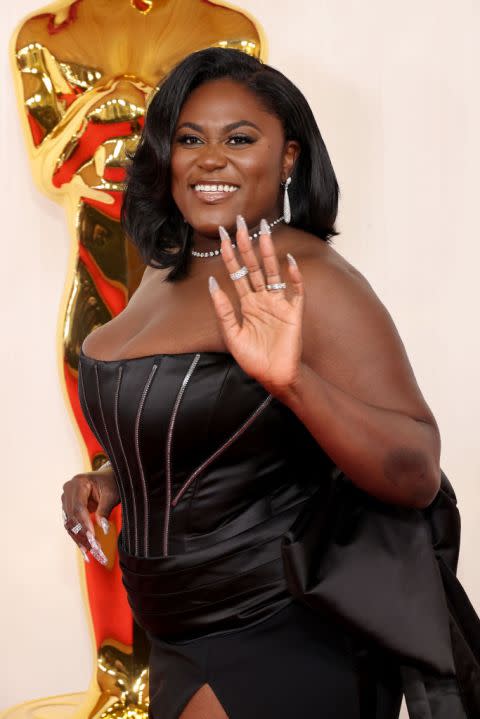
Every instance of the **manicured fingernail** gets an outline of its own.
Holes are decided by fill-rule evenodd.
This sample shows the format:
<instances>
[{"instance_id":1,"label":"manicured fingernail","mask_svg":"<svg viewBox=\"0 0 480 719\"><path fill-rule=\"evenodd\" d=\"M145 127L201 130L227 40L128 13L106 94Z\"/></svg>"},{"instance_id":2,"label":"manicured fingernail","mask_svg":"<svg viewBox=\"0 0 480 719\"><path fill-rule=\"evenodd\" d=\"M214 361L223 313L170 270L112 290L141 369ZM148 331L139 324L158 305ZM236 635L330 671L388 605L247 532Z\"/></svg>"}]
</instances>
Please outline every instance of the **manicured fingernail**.
<instances>
[{"instance_id":1,"label":"manicured fingernail","mask_svg":"<svg viewBox=\"0 0 480 719\"><path fill-rule=\"evenodd\" d=\"M239 215L238 214L236 218L237 230L243 230L247 231L247 226L243 216Z\"/></svg>"},{"instance_id":2,"label":"manicured fingernail","mask_svg":"<svg viewBox=\"0 0 480 719\"><path fill-rule=\"evenodd\" d=\"M87 534L87 538L90 543L92 555L100 564L107 564L108 560L103 551L101 547L95 538L95 536L92 532L88 531Z\"/></svg>"},{"instance_id":3,"label":"manicured fingernail","mask_svg":"<svg viewBox=\"0 0 480 719\"><path fill-rule=\"evenodd\" d=\"M91 548L91 552L96 560L103 564L107 564L108 560L102 549L100 545L95 538L95 536L89 531L86 532L89 543L90 541Z\"/></svg>"},{"instance_id":4,"label":"manicured fingernail","mask_svg":"<svg viewBox=\"0 0 480 719\"><path fill-rule=\"evenodd\" d=\"M292 267L297 267L297 265L296 261L293 256L289 253L287 253L287 259L290 265L294 266Z\"/></svg>"},{"instance_id":5,"label":"manicured fingernail","mask_svg":"<svg viewBox=\"0 0 480 719\"><path fill-rule=\"evenodd\" d=\"M92 548L99 549L100 549L100 546L96 539L94 534L89 530L86 533L87 538Z\"/></svg>"},{"instance_id":6,"label":"manicured fingernail","mask_svg":"<svg viewBox=\"0 0 480 719\"><path fill-rule=\"evenodd\" d=\"M260 224L260 233L263 234L271 234L270 226L266 220L262 218Z\"/></svg>"},{"instance_id":7,"label":"manicured fingernail","mask_svg":"<svg viewBox=\"0 0 480 719\"><path fill-rule=\"evenodd\" d=\"M209 290L211 294L212 293L217 290L219 286L214 276L209 276L208 282L209 286Z\"/></svg>"},{"instance_id":8,"label":"manicured fingernail","mask_svg":"<svg viewBox=\"0 0 480 719\"><path fill-rule=\"evenodd\" d=\"M219 226L219 234L222 241L225 240L227 240L227 242L230 238L228 233L224 227L223 226Z\"/></svg>"},{"instance_id":9,"label":"manicured fingernail","mask_svg":"<svg viewBox=\"0 0 480 719\"><path fill-rule=\"evenodd\" d=\"M85 562L89 563L90 561L89 557L88 556L87 551L83 546L79 545L79 547L82 553Z\"/></svg>"},{"instance_id":10,"label":"manicured fingernail","mask_svg":"<svg viewBox=\"0 0 480 719\"><path fill-rule=\"evenodd\" d=\"M106 556L101 549L97 551L93 550L92 549L92 553L95 559L105 566L108 562L108 560Z\"/></svg>"},{"instance_id":11,"label":"manicured fingernail","mask_svg":"<svg viewBox=\"0 0 480 719\"><path fill-rule=\"evenodd\" d=\"M108 534L109 530L109 526L110 526L108 521L105 517L101 517L99 520L100 525L105 535Z\"/></svg>"}]
</instances>

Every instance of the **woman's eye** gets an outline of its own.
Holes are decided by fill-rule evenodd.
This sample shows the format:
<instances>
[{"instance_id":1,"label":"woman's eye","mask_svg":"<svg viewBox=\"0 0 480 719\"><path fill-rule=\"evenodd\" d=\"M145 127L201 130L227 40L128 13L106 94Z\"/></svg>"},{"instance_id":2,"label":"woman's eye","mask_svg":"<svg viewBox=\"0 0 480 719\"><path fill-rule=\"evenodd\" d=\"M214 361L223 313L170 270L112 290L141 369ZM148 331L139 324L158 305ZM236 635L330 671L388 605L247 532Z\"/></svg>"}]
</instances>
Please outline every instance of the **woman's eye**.
<instances>
[{"instance_id":1,"label":"woman's eye","mask_svg":"<svg viewBox=\"0 0 480 719\"><path fill-rule=\"evenodd\" d=\"M227 143L228 144L236 146L237 145L250 144L254 142L253 138L246 135L235 135L228 138ZM177 142L180 144L189 146L201 144L203 141L199 137L192 135L182 135L177 138Z\"/></svg>"},{"instance_id":2,"label":"woman's eye","mask_svg":"<svg viewBox=\"0 0 480 719\"><path fill-rule=\"evenodd\" d=\"M177 141L182 144L188 145L197 144L197 142L201 142L200 138L197 137L192 135L183 135L178 138Z\"/></svg>"},{"instance_id":3,"label":"woman's eye","mask_svg":"<svg viewBox=\"0 0 480 719\"><path fill-rule=\"evenodd\" d=\"M231 136L228 141L231 144L237 145L238 144L250 144L254 141L253 140L252 138L246 135L234 135L236 136Z\"/></svg>"}]
</instances>

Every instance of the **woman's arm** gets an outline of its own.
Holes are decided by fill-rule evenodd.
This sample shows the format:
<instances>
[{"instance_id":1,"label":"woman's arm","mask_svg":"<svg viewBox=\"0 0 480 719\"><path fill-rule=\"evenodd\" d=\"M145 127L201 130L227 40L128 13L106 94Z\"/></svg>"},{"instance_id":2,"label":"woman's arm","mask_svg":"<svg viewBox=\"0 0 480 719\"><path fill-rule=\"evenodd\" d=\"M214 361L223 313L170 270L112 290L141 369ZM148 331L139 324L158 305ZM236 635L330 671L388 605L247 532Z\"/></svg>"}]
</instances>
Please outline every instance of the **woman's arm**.
<instances>
[{"instance_id":1,"label":"woman's arm","mask_svg":"<svg viewBox=\"0 0 480 719\"><path fill-rule=\"evenodd\" d=\"M440 486L440 436L437 424L418 387L404 347L392 319L364 276L329 247L332 261L297 258L305 286L305 305L302 360L296 381L274 394L294 412L334 462L358 486L381 500L402 505L423 508L432 502Z\"/></svg>"},{"instance_id":2,"label":"woman's arm","mask_svg":"<svg viewBox=\"0 0 480 719\"><path fill-rule=\"evenodd\" d=\"M237 252L233 250L231 240L225 231L221 232L222 257L239 299L238 317L230 298L212 275L209 279L209 288L225 343L243 370L262 384L273 395L289 406L340 469L361 488L384 501L420 508L429 506L440 486L440 436L436 422L418 387L404 347L390 315L362 274L333 249L314 238L306 244L302 233L294 232L291 236L296 258L288 254L280 259L267 226L261 226L258 248L254 248L243 225L239 223L236 236ZM278 283L289 277L288 289L267 290L266 284ZM248 276L234 277L242 264L248 268Z\"/></svg>"}]
</instances>

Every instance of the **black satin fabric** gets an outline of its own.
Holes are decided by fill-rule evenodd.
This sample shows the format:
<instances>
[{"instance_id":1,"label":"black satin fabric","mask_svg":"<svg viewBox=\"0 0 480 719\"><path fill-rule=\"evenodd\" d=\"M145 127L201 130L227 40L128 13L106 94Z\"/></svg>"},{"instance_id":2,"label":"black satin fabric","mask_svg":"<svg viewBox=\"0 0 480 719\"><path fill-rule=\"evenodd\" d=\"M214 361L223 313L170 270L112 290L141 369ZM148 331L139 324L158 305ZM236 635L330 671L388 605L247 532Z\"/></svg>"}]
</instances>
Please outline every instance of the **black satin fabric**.
<instances>
[{"instance_id":1,"label":"black satin fabric","mask_svg":"<svg viewBox=\"0 0 480 719\"><path fill-rule=\"evenodd\" d=\"M358 488L339 470L328 492L313 498L304 508L286 534L282 546L289 589L295 597L315 610L328 612L377 648L382 648L396 659L410 719L478 719L480 715L480 620L456 575L460 543L460 517L453 488L442 470L440 490L431 505L423 510L384 504Z\"/></svg>"},{"instance_id":2,"label":"black satin fabric","mask_svg":"<svg viewBox=\"0 0 480 719\"><path fill-rule=\"evenodd\" d=\"M233 719L259 715L269 719L313 714L318 710L326 717L350 719L397 719L401 696L399 672L391 656L366 645L334 617L296 601L283 549L291 527L332 485L335 466L292 411L267 393L263 387L244 372L229 353L211 352L157 355L101 362L81 353L79 365L79 398L86 419L113 464L122 502L122 530L117 541L122 578L134 617L151 642L150 675L150 719L176 719L195 691L208 681Z\"/></svg>"},{"instance_id":3,"label":"black satin fabric","mask_svg":"<svg viewBox=\"0 0 480 719\"><path fill-rule=\"evenodd\" d=\"M151 636L180 641L242 629L270 617L293 600L285 578L281 548L282 537L313 494L330 478L333 463L287 406L270 396L261 385L246 374L228 353L212 352L154 355L123 360L99 361L81 353L79 367L79 396L84 415L113 464L122 497L122 529L118 544L120 565L129 603L136 620ZM191 475L204 465L175 505L171 502Z\"/></svg>"},{"instance_id":4,"label":"black satin fabric","mask_svg":"<svg viewBox=\"0 0 480 719\"><path fill-rule=\"evenodd\" d=\"M319 493L298 517L285 536L282 549L290 588L294 595L312 607L331 611L367 636L378 645L393 651L405 661L414 661L445 676L452 676L455 672L451 646L447 607L431 539L430 529L420 510L382 503L353 485L342 472L326 493Z\"/></svg>"},{"instance_id":5,"label":"black satin fabric","mask_svg":"<svg viewBox=\"0 0 480 719\"><path fill-rule=\"evenodd\" d=\"M345 638L351 641L357 667L358 697L349 692L347 719L387 719L397 717L401 684L411 719L473 719L480 715L480 621L455 575L460 542L460 520L453 489L442 471L442 487L432 505L423 511L384 504L357 488L332 462L295 415L242 370L230 354L213 352L157 355L108 362L86 357L82 351L79 366L79 397L85 417L113 464L121 495L123 527L117 543L123 580L133 615L150 637L158 667L166 667L165 687L177 697L159 707L159 717L177 719L182 696L185 700L215 666L205 658L217 639L229 639L233 666L240 670L248 631L254 669L263 674L265 662L255 655L263 628L276 621L275 636L283 635L283 647L277 650L280 662L292 660L286 646L296 630L300 605L336 622L337 653L332 655L332 666L340 665ZM311 666L306 643L296 665L300 674ZM225 696L235 687L220 670L216 675L218 688L226 681ZM254 716L263 702L260 691L251 695ZM233 719L243 719L242 704L231 701ZM203 669L189 661L189 651L202 654ZM189 678L184 667L196 671ZM389 666L385 680L381 669Z\"/></svg>"}]
</instances>

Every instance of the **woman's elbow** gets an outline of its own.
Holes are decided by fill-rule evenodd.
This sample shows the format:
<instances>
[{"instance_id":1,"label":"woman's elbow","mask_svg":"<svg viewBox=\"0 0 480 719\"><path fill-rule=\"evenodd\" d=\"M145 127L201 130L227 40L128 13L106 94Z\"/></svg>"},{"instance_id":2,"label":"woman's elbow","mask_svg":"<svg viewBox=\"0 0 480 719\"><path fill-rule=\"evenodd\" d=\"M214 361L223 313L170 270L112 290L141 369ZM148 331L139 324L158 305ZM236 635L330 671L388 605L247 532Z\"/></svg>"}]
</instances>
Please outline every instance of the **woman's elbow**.
<instances>
[{"instance_id":1,"label":"woman's elbow","mask_svg":"<svg viewBox=\"0 0 480 719\"><path fill-rule=\"evenodd\" d=\"M386 458L384 468L385 476L400 492L402 496L401 503L414 508L424 509L432 503L439 491L441 480L441 472L438 457L438 452L433 452L424 448L401 447L397 446L389 452Z\"/></svg>"},{"instance_id":2,"label":"woman's elbow","mask_svg":"<svg viewBox=\"0 0 480 719\"><path fill-rule=\"evenodd\" d=\"M433 467L420 473L413 485L412 506L419 509L425 509L433 502L437 495L441 485L441 470L439 465L435 464Z\"/></svg>"}]
</instances>

